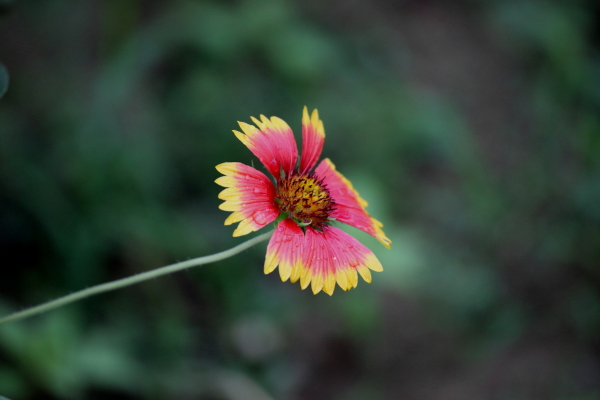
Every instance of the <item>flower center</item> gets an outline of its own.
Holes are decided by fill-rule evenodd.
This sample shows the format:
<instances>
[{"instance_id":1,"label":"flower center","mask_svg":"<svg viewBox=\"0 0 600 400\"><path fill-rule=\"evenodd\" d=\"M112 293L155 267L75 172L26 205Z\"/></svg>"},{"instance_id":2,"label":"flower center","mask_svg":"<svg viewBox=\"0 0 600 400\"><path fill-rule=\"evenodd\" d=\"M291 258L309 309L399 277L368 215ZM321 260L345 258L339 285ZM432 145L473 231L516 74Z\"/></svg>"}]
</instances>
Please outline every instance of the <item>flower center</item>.
<instances>
[{"instance_id":1,"label":"flower center","mask_svg":"<svg viewBox=\"0 0 600 400\"><path fill-rule=\"evenodd\" d=\"M327 223L330 212L333 210L334 204L326 187L317 179L309 175L300 175L292 174L279 182L277 189L277 202L281 211L289 214L294 219L305 225L310 225L314 227L319 227Z\"/></svg>"}]
</instances>

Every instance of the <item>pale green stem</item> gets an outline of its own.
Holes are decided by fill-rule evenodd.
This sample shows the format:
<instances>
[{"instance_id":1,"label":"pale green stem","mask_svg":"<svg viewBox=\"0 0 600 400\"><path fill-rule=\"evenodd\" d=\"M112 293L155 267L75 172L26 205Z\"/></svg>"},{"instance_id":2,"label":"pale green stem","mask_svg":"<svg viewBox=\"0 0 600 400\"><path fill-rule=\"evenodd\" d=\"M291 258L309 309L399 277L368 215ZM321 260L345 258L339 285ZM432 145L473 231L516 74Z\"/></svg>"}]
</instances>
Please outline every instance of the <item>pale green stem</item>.
<instances>
[{"instance_id":1,"label":"pale green stem","mask_svg":"<svg viewBox=\"0 0 600 400\"><path fill-rule=\"evenodd\" d=\"M153 270L134 275L129 277L102 284L78 291L69 295L17 312L0 319L0 325L8 322L22 319L42 313L91 296L105 292L118 289L154 278L200 265L216 262L233 256L249 248L258 243L267 239L272 235L272 231L250 239L243 243L228 250L208 256L200 257L166 266Z\"/></svg>"}]
</instances>

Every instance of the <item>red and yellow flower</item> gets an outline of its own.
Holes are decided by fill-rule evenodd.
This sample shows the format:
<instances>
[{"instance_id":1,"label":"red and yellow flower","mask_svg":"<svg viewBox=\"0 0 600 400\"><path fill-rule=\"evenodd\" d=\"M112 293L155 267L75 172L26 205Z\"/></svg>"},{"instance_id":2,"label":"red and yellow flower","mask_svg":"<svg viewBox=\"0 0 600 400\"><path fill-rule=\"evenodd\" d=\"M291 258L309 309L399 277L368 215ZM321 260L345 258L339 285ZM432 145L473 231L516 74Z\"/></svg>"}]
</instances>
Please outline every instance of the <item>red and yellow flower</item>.
<instances>
[{"instance_id":1,"label":"red and yellow flower","mask_svg":"<svg viewBox=\"0 0 600 400\"><path fill-rule=\"evenodd\" d=\"M302 154L298 161L298 152L293 133L287 123L276 117L269 119L262 115L259 120L252 117L254 125L238 122L243 132L233 131L240 141L245 144L262 163L274 178L274 183L263 173L254 168L241 163L233 162L218 164L216 168L222 175L214 182L226 188L218 195L224 202L218 208L232 213L225 221L225 225L240 222L232 236L241 236L257 230L274 221L280 220L268 244L264 272L269 273L279 266L280 277L284 281L299 282L303 290L310 284L314 294L322 290L331 295L337 283L344 291L357 286L359 273L366 282L371 282L370 270L383 271L380 262L370 250L345 232L331 225L332 220L351 225L372 235L389 249L391 241L384 234L381 223L370 216L366 210L367 202L361 198L350 182L336 170L335 166L329 159L325 159L315 168L323 147L325 135L323 124L315 109L310 117L305 106L302 121Z\"/></svg>"}]
</instances>

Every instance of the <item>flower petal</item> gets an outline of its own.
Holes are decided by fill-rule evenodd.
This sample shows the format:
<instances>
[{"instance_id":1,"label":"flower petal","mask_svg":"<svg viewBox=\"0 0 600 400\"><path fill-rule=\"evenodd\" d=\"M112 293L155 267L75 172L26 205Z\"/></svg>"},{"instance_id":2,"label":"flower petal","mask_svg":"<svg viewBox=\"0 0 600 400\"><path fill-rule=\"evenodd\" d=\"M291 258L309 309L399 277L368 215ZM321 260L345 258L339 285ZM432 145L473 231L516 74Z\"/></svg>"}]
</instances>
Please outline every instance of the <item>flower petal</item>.
<instances>
[{"instance_id":1,"label":"flower petal","mask_svg":"<svg viewBox=\"0 0 600 400\"><path fill-rule=\"evenodd\" d=\"M243 132L233 131L240 141L245 144L275 178L279 180L280 172L280 167L286 174L290 174L295 167L298 156L297 148L293 133L291 129L286 122L277 117L272 117L270 120L261 114L260 121L252 117L253 122L259 127L242 122L238 122Z\"/></svg>"},{"instance_id":2,"label":"flower petal","mask_svg":"<svg viewBox=\"0 0 600 400\"><path fill-rule=\"evenodd\" d=\"M225 175L214 181L218 184L227 188L219 194L219 199L226 200L219 207L220 209L233 212L225 221L225 225L240 222L237 229L233 232L233 236L241 236L257 230L275 220L279 214L279 210L274 200L276 196L275 188L267 176L261 172L251 167L241 163L223 163L216 166L217 171Z\"/></svg>"},{"instance_id":3,"label":"flower petal","mask_svg":"<svg viewBox=\"0 0 600 400\"><path fill-rule=\"evenodd\" d=\"M308 226L305 233L290 219L284 219L277 227L268 245L265 263L265 273L270 273L279 265L280 275L284 282L289 278L293 283L300 279L302 290L310 285L314 295L322 290L329 295L333 294L336 282L344 291L357 286L359 273L368 282L372 281L369 270L382 271L382 266L373 253L358 241L336 227L326 226L320 231Z\"/></svg>"},{"instance_id":4,"label":"flower petal","mask_svg":"<svg viewBox=\"0 0 600 400\"><path fill-rule=\"evenodd\" d=\"M283 282L291 277L293 283L299 279L300 254L301 244L304 240L304 232L290 219L284 219L277 226L269 242L264 267L265 274L269 274L279 265L280 276Z\"/></svg>"},{"instance_id":5,"label":"flower petal","mask_svg":"<svg viewBox=\"0 0 600 400\"><path fill-rule=\"evenodd\" d=\"M353 187L350 181L337 171L334 164L328 159L324 159L315 170L315 175L322 180L329 191L335 205L335 209L331 212L330 217L360 229L370 234L380 241L385 247L390 248L391 240L388 239L381 228L383 224L370 216L366 210L368 203L363 199Z\"/></svg>"},{"instance_id":6,"label":"flower petal","mask_svg":"<svg viewBox=\"0 0 600 400\"><path fill-rule=\"evenodd\" d=\"M332 295L336 282L344 291L356 287L358 280L357 271L367 282L371 282L369 270L382 271L382 266L374 254L354 238L336 227L324 226L321 232L309 227L306 231L306 240L305 247L309 247L308 252L306 248L301 252L303 256L302 265L309 265L313 293L318 293L321 289L328 294Z\"/></svg>"},{"instance_id":7,"label":"flower petal","mask_svg":"<svg viewBox=\"0 0 600 400\"><path fill-rule=\"evenodd\" d=\"M325 134L323 124L318 115L318 111L315 109L310 117L306 105L303 110L302 127L302 150L300 162L300 169L301 173L308 173L316 164L321 154L325 137Z\"/></svg>"}]
</instances>

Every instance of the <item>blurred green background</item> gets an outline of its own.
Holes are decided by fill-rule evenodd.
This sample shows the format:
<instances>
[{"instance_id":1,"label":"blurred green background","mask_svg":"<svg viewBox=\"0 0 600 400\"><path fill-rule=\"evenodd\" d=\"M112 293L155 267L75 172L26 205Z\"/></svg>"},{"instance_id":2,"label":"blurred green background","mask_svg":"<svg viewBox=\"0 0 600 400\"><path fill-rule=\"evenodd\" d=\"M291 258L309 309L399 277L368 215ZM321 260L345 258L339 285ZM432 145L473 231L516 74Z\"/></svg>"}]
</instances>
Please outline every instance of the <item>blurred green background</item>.
<instances>
[{"instance_id":1,"label":"blurred green background","mask_svg":"<svg viewBox=\"0 0 600 400\"><path fill-rule=\"evenodd\" d=\"M354 229L349 231L376 252L386 270L352 291L316 295L262 272L265 243L233 258L86 300L29 320L0 326L0 395L13 399L234 399L512 399L600 400L600 3L592 0L473 0L469 1L385 0L105 0L0 0L0 60L10 73L10 88L0 102L0 310L2 315L85 287L241 244L223 222L228 214L219 210L216 164L228 161L253 162L254 156L230 133L237 121L261 114L280 116L299 134L302 106L319 109L327 134L324 152L355 185L393 242L391 251Z\"/></svg>"}]
</instances>

